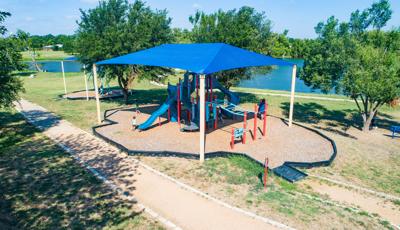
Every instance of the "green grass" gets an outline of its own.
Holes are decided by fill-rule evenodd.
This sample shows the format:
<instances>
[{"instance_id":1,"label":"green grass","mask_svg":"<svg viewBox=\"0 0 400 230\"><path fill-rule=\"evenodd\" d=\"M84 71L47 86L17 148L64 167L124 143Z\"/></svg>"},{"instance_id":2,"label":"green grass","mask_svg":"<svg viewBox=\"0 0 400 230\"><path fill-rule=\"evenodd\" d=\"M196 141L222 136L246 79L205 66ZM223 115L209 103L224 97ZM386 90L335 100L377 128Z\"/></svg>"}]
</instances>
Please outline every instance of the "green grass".
<instances>
[{"instance_id":1,"label":"green grass","mask_svg":"<svg viewBox=\"0 0 400 230\"><path fill-rule=\"evenodd\" d=\"M104 184L82 168L66 153L32 126L26 123L20 114L1 110L0 115L0 201L0 229L97 229L101 228L114 229L134 228L139 227L143 229L160 229L161 227L133 209L133 205L116 197Z\"/></svg>"},{"instance_id":2,"label":"green grass","mask_svg":"<svg viewBox=\"0 0 400 230\"><path fill-rule=\"evenodd\" d=\"M39 50L41 51L36 51L37 57L36 55L36 59L37 61L52 60L62 60L72 55L66 53L63 51L45 51ZM22 60L25 61L32 61L30 54L28 51L24 51L23 53L22 51Z\"/></svg>"},{"instance_id":3,"label":"green grass","mask_svg":"<svg viewBox=\"0 0 400 230\"><path fill-rule=\"evenodd\" d=\"M374 142L376 137L360 138L347 131L361 126L361 118L357 111L355 103L344 101L329 101L301 98L297 98L295 103L294 118L297 122L319 129L336 141L339 153L332 167L317 169L311 171L319 174L338 175L351 182L355 182L362 186L395 194L400 194L399 188L400 174L400 159L398 142L394 141ZM78 101L61 100L58 96L64 93L61 73L38 73L36 78L23 78L26 90L22 97L41 105L65 119L83 129L90 131L91 127L96 124L96 108L94 99L88 102L84 100ZM262 98L266 98L269 104L268 113L274 115L287 117L289 109L289 98L278 96L268 96L250 93L249 92L262 92L266 91L249 89L248 92L239 92L243 107L250 109ZM129 98L129 104L161 103L165 101L167 93L165 88L152 85L146 81L136 82L132 85L135 93ZM385 106L380 110L378 126L385 129L392 125L399 124L400 116L400 109ZM84 90L83 73L67 73L66 78L68 91ZM101 101L101 111L118 107L125 106L122 99ZM238 179L232 178L232 183L239 183L246 180L245 176ZM172 83L177 81L178 77L168 78ZM111 82L110 86L115 86L116 82ZM269 90L265 92L275 92ZM379 160L375 156L380 156Z\"/></svg>"},{"instance_id":4,"label":"green grass","mask_svg":"<svg viewBox=\"0 0 400 230\"><path fill-rule=\"evenodd\" d=\"M290 95L290 93L289 91L277 90L259 89L253 88L233 87L231 89L238 92L249 92L250 89L252 93L259 94L267 93L268 94L279 94ZM324 94L308 93L304 93L296 92L296 95L307 96L317 97L324 98L346 99L348 100L349 98L345 96L341 95L331 94Z\"/></svg>"},{"instance_id":5,"label":"green grass","mask_svg":"<svg viewBox=\"0 0 400 230\"><path fill-rule=\"evenodd\" d=\"M62 75L59 73L38 73L36 78L31 79L26 77L23 78L26 91L22 96L24 98L41 105L54 112L62 118L70 121L79 127L89 131L92 126L96 125L96 107L95 100L85 101L87 100L78 100L74 101L62 99L58 96L64 94L64 89ZM137 81L133 83L137 95L131 97L130 104L143 103L161 103L167 96L166 89L154 86L147 82L143 81L139 82ZM83 73L66 73L66 83L68 92L80 90L84 90L85 88ZM101 101L102 113L104 110L124 106L123 98L118 99ZM117 86L116 82L110 82L110 87ZM89 87L93 88L90 79L89 81Z\"/></svg>"},{"instance_id":6,"label":"green grass","mask_svg":"<svg viewBox=\"0 0 400 230\"><path fill-rule=\"evenodd\" d=\"M224 158L213 158L208 160L201 166L194 170L189 168L187 172L179 172L183 174L190 173L194 174L200 180L199 184L204 184L209 180L208 186L212 187L216 185L223 188L225 194L233 199L238 200L243 199L248 209L261 208L259 211L265 208L271 209L274 215L295 220L294 223L301 223L311 227L315 221L321 221L321 216L328 216L329 220L333 222L337 225L342 226L346 218L352 218L353 221L348 222L346 226L367 226L381 226L380 223L364 213L355 213L349 209L347 214L345 208L331 205L322 201L326 199L310 192L307 187L300 187L296 184L293 184L271 174L268 178L267 190L264 189L262 179L264 168L250 159L240 156L232 156ZM169 166L173 169L173 164ZM302 194L308 194L307 196Z\"/></svg>"}]
</instances>

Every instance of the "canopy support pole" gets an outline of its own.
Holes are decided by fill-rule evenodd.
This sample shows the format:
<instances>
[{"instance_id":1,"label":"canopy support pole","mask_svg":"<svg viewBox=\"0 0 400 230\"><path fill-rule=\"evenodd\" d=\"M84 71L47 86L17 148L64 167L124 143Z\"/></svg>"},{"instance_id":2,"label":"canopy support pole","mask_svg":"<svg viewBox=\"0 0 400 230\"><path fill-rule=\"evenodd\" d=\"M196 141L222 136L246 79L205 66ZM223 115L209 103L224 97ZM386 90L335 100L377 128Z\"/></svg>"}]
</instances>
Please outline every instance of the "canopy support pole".
<instances>
[{"instance_id":1,"label":"canopy support pole","mask_svg":"<svg viewBox=\"0 0 400 230\"><path fill-rule=\"evenodd\" d=\"M295 88L295 84L296 76L297 66L295 65L293 65L292 72L291 89L290 102L289 119L289 127L293 126L292 125L293 117L294 104Z\"/></svg>"},{"instance_id":2,"label":"canopy support pole","mask_svg":"<svg viewBox=\"0 0 400 230\"><path fill-rule=\"evenodd\" d=\"M97 75L97 71L96 64L93 64L93 69L94 83L96 103L97 112L97 116L98 124L101 124L101 120L100 107L99 95L98 91L97 78L98 80Z\"/></svg>"},{"instance_id":3,"label":"canopy support pole","mask_svg":"<svg viewBox=\"0 0 400 230\"><path fill-rule=\"evenodd\" d=\"M200 146L200 162L204 162L205 148L205 102L205 76L203 73L200 77L199 82L200 80L200 87L199 92L200 102L199 107L200 105L200 117L199 115L200 120L199 124L200 128L200 140L199 138Z\"/></svg>"},{"instance_id":4,"label":"canopy support pole","mask_svg":"<svg viewBox=\"0 0 400 230\"><path fill-rule=\"evenodd\" d=\"M85 70L86 66L84 65L83 73L84 73L85 88L86 92L86 98L87 102L89 100L88 85L87 81L86 68Z\"/></svg>"},{"instance_id":5,"label":"canopy support pole","mask_svg":"<svg viewBox=\"0 0 400 230\"><path fill-rule=\"evenodd\" d=\"M65 74L64 67L64 63L65 62L61 61L61 65L63 80L64 88L65 96L67 96L67 90L66 83Z\"/></svg>"}]
</instances>

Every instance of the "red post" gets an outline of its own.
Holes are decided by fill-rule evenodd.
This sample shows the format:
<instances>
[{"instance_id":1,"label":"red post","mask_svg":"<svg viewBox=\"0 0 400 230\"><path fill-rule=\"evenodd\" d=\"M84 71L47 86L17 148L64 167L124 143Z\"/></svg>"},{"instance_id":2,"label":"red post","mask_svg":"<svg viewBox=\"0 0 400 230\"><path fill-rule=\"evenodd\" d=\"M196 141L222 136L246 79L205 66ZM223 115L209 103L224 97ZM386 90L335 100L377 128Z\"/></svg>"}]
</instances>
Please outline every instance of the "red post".
<instances>
[{"instance_id":1,"label":"red post","mask_svg":"<svg viewBox=\"0 0 400 230\"><path fill-rule=\"evenodd\" d=\"M257 104L255 104L254 109L254 119L253 134L253 140L256 140L257 128L257 118L258 120L257 113Z\"/></svg>"},{"instance_id":2,"label":"red post","mask_svg":"<svg viewBox=\"0 0 400 230\"><path fill-rule=\"evenodd\" d=\"M244 118L243 129L243 141L242 141L244 145L246 142L246 136L247 120L247 113L245 110L244 114Z\"/></svg>"},{"instance_id":3,"label":"red post","mask_svg":"<svg viewBox=\"0 0 400 230\"><path fill-rule=\"evenodd\" d=\"M168 121L169 123L171 119L170 114L170 106L168 109Z\"/></svg>"},{"instance_id":4,"label":"red post","mask_svg":"<svg viewBox=\"0 0 400 230\"><path fill-rule=\"evenodd\" d=\"M264 118L263 123L263 136L267 135L266 134L266 127L267 113L268 105L266 102L264 111L263 116L263 120Z\"/></svg>"},{"instance_id":5,"label":"red post","mask_svg":"<svg viewBox=\"0 0 400 230\"><path fill-rule=\"evenodd\" d=\"M269 161L267 156L265 159L264 170L264 176L263 180L264 184L264 188L266 188L267 184L268 172L268 165Z\"/></svg>"},{"instance_id":6,"label":"red post","mask_svg":"<svg viewBox=\"0 0 400 230\"><path fill-rule=\"evenodd\" d=\"M231 149L234 149L234 128L232 128L231 135L231 141L230 146L231 144Z\"/></svg>"},{"instance_id":7,"label":"red post","mask_svg":"<svg viewBox=\"0 0 400 230\"><path fill-rule=\"evenodd\" d=\"M216 108L216 112L214 122L214 129L217 129L218 115L218 108Z\"/></svg>"},{"instance_id":8,"label":"red post","mask_svg":"<svg viewBox=\"0 0 400 230\"><path fill-rule=\"evenodd\" d=\"M159 115L158 120L158 125L161 126L161 117Z\"/></svg>"}]
</instances>

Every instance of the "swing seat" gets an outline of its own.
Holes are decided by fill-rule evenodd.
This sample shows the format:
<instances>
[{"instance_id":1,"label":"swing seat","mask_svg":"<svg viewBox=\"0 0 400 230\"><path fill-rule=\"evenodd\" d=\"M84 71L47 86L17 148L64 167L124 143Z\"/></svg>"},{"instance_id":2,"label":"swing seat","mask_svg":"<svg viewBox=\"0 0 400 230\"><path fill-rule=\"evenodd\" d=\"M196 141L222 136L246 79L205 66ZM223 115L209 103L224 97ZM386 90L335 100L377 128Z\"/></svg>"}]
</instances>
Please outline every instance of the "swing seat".
<instances>
[{"instance_id":1,"label":"swing seat","mask_svg":"<svg viewBox=\"0 0 400 230\"><path fill-rule=\"evenodd\" d=\"M191 122L190 125L184 125L181 129L182 132L191 132L198 131L199 129L199 128L195 122Z\"/></svg>"},{"instance_id":2,"label":"swing seat","mask_svg":"<svg viewBox=\"0 0 400 230\"><path fill-rule=\"evenodd\" d=\"M234 138L238 139L236 138L242 138L244 133L244 129L242 128L235 128L234 131Z\"/></svg>"}]
</instances>

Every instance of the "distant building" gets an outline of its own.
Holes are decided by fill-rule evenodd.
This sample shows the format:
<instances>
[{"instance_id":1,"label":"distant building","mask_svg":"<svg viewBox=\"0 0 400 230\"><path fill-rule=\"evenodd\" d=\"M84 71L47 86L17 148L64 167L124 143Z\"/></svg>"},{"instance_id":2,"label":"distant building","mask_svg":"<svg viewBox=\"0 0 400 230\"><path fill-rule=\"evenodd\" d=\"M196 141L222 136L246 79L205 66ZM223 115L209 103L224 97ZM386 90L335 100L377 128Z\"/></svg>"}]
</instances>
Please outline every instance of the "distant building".
<instances>
[{"instance_id":1,"label":"distant building","mask_svg":"<svg viewBox=\"0 0 400 230\"><path fill-rule=\"evenodd\" d=\"M63 44L57 44L53 45L49 45L43 46L42 50L43 49L45 51L51 51L58 50L63 48Z\"/></svg>"},{"instance_id":2,"label":"distant building","mask_svg":"<svg viewBox=\"0 0 400 230\"><path fill-rule=\"evenodd\" d=\"M46 51L52 51L53 50L53 46L51 45L46 45L48 46L43 46L43 50Z\"/></svg>"}]
</instances>

